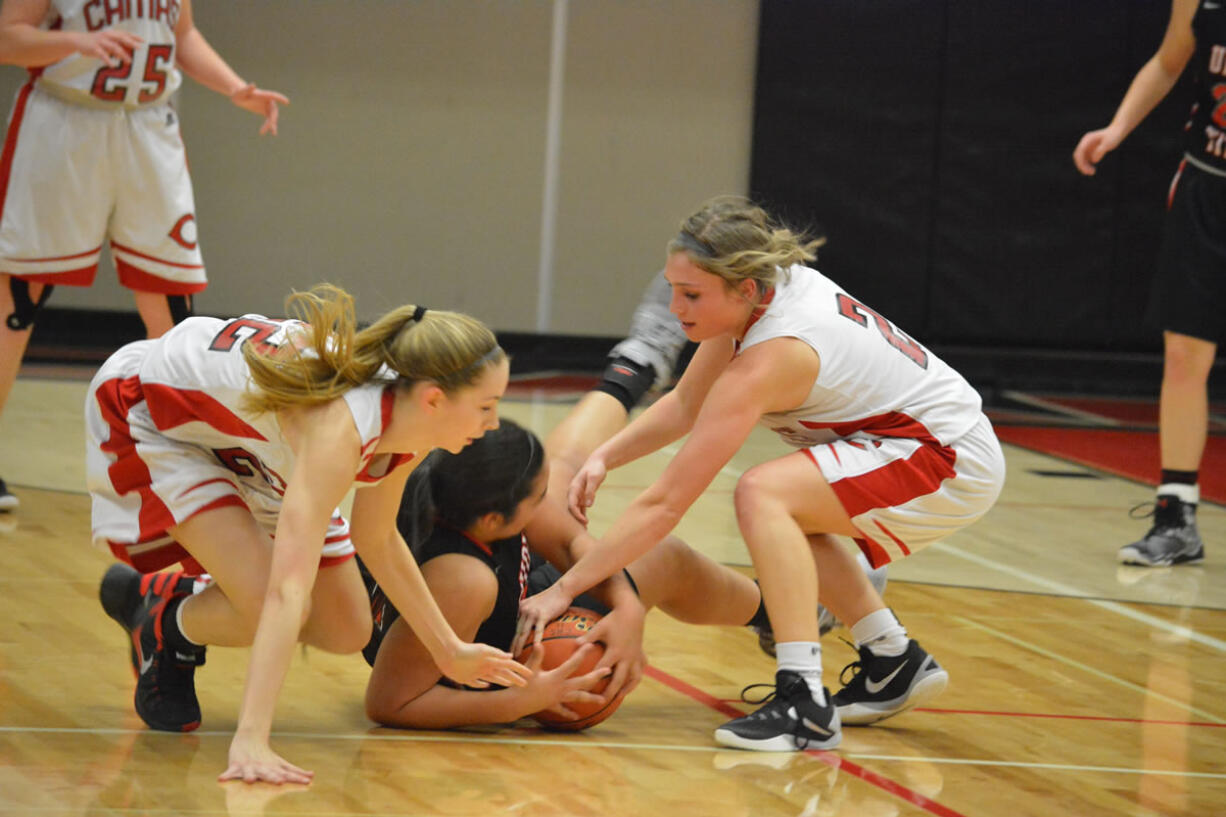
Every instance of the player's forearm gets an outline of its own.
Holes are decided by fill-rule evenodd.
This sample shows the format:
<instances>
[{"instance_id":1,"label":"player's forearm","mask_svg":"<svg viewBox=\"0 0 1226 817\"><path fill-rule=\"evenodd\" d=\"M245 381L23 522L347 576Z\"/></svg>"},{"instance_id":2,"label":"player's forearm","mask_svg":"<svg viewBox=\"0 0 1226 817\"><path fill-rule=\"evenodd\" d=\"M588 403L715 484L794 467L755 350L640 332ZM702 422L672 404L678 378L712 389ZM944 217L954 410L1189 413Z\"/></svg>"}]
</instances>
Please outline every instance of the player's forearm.
<instances>
[{"instance_id":1,"label":"player's forearm","mask_svg":"<svg viewBox=\"0 0 1226 817\"><path fill-rule=\"evenodd\" d=\"M178 65L185 74L203 86L228 97L245 87L246 83L224 60L210 45L198 29L193 28L177 38L176 58Z\"/></svg>"},{"instance_id":2,"label":"player's forearm","mask_svg":"<svg viewBox=\"0 0 1226 817\"><path fill-rule=\"evenodd\" d=\"M684 413L679 403L667 394L612 438L596 449L593 456L598 456L609 470L626 464L655 451L683 436L691 428L693 420Z\"/></svg>"},{"instance_id":3,"label":"player's forearm","mask_svg":"<svg viewBox=\"0 0 1226 817\"><path fill-rule=\"evenodd\" d=\"M270 592L265 600L252 646L239 721L235 732L267 741L270 734L276 703L290 665L294 646L297 642L306 602L306 592Z\"/></svg>"},{"instance_id":4,"label":"player's forearm","mask_svg":"<svg viewBox=\"0 0 1226 817\"><path fill-rule=\"evenodd\" d=\"M390 546L371 547L368 543L359 550L367 566L403 619L433 658L441 665L453 657L461 641L443 615L422 575L419 567L401 540L397 536Z\"/></svg>"},{"instance_id":5,"label":"player's forearm","mask_svg":"<svg viewBox=\"0 0 1226 817\"><path fill-rule=\"evenodd\" d=\"M625 604L640 604L639 599L624 570L618 570L601 582L592 587L590 593L613 609ZM568 549L569 561L563 569L568 569L582 559L584 555L601 545L585 532L572 540Z\"/></svg>"},{"instance_id":6,"label":"player's forearm","mask_svg":"<svg viewBox=\"0 0 1226 817\"><path fill-rule=\"evenodd\" d=\"M375 722L387 726L418 729L445 729L477 725L509 723L531 714L539 708L521 689L513 688L488 691L478 691L453 688L439 684L393 710L368 710L368 714Z\"/></svg>"},{"instance_id":7,"label":"player's forearm","mask_svg":"<svg viewBox=\"0 0 1226 817\"><path fill-rule=\"evenodd\" d=\"M662 502L656 501L645 494L640 496L613 524L597 546L592 548L559 580L562 590L572 598L614 575L648 551L672 531L681 518L681 514Z\"/></svg>"},{"instance_id":8,"label":"player's forearm","mask_svg":"<svg viewBox=\"0 0 1226 817\"><path fill-rule=\"evenodd\" d=\"M43 30L31 25L14 23L0 28L0 63L16 65L24 67L40 67L52 64L75 53L79 50L76 33L70 32Z\"/></svg>"},{"instance_id":9,"label":"player's forearm","mask_svg":"<svg viewBox=\"0 0 1226 817\"><path fill-rule=\"evenodd\" d=\"M1148 61L1136 75L1112 119L1111 126L1119 130L1125 136L1132 132L1170 91L1177 81L1182 70L1182 64L1176 71L1174 66L1168 66L1158 55Z\"/></svg>"}]
</instances>

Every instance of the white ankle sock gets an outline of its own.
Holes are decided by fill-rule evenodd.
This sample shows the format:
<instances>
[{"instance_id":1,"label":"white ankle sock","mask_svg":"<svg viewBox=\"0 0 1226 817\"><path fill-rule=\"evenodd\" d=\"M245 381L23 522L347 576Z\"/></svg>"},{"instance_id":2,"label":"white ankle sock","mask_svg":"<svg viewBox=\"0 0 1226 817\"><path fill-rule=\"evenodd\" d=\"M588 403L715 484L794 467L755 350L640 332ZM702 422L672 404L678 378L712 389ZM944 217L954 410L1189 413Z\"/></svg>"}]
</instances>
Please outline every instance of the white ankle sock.
<instances>
[{"instance_id":1,"label":"white ankle sock","mask_svg":"<svg viewBox=\"0 0 1226 817\"><path fill-rule=\"evenodd\" d=\"M796 672L804 678L815 701L823 706L826 702L822 682L821 655L820 642L777 642L776 647L777 668Z\"/></svg>"},{"instance_id":2,"label":"white ankle sock","mask_svg":"<svg viewBox=\"0 0 1226 817\"><path fill-rule=\"evenodd\" d=\"M909 640L908 633L888 607L871 613L852 625L851 631L857 647L867 645L873 654L879 656L901 656L906 650Z\"/></svg>"},{"instance_id":3,"label":"white ankle sock","mask_svg":"<svg viewBox=\"0 0 1226 817\"><path fill-rule=\"evenodd\" d=\"M1183 502L1187 504L1197 504L1199 500L1199 486L1196 484L1167 483L1159 486L1156 493L1158 496L1165 495L1171 495L1175 496Z\"/></svg>"}]
</instances>

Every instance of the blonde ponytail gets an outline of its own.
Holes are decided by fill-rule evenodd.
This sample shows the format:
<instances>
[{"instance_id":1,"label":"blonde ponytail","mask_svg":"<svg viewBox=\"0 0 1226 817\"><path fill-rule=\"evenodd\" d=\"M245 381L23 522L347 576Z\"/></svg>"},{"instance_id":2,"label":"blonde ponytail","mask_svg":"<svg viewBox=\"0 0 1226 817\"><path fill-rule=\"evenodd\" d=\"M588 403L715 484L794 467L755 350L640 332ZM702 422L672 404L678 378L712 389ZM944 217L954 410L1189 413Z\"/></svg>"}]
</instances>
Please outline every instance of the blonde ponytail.
<instances>
[{"instance_id":1,"label":"blonde ponytail","mask_svg":"<svg viewBox=\"0 0 1226 817\"><path fill-rule=\"evenodd\" d=\"M492 332L475 318L455 312L428 310L410 304L387 313L365 329L357 329L353 297L339 287L323 283L306 292L295 292L287 299L286 312L306 324L304 331L269 353L247 343L242 349L256 389L247 396L248 408L261 413L298 405L313 405L333 400L351 389L383 377L394 378L405 386L423 380L435 382L449 393L473 383L487 367L506 359ZM381 375L384 366L391 370Z\"/></svg>"}]
</instances>

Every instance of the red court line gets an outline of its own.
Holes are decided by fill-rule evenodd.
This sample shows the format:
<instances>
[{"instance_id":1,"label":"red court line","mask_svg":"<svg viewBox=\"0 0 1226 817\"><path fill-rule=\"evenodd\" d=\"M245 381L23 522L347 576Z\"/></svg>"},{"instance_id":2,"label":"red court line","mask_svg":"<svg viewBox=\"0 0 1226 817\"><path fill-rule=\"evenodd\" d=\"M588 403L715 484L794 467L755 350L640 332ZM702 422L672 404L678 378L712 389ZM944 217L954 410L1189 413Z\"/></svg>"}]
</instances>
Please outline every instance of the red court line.
<instances>
[{"instance_id":1,"label":"red court line","mask_svg":"<svg viewBox=\"0 0 1226 817\"><path fill-rule=\"evenodd\" d=\"M831 751L806 750L805 753L832 767L857 777L887 792L940 817L964 817L966 816L878 773L843 758ZM683 694L731 718L741 717L745 713L727 703L649 664L643 669L646 675Z\"/></svg>"}]
</instances>

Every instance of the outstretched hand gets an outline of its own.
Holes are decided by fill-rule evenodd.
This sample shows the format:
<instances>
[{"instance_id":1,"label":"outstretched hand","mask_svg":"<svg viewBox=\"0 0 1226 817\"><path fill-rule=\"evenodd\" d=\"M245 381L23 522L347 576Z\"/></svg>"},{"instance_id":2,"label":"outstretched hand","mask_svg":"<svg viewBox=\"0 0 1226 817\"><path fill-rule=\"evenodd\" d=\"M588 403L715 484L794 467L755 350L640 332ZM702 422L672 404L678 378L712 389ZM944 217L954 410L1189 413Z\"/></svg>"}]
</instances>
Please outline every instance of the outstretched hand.
<instances>
[{"instance_id":1,"label":"outstretched hand","mask_svg":"<svg viewBox=\"0 0 1226 817\"><path fill-rule=\"evenodd\" d=\"M606 465L600 460L590 456L573 478L568 489L568 507L573 516L586 526L588 524L587 509L594 504L596 491L607 475Z\"/></svg>"},{"instance_id":2,"label":"outstretched hand","mask_svg":"<svg viewBox=\"0 0 1226 817\"><path fill-rule=\"evenodd\" d=\"M483 688L496 684L506 687L514 686L523 687L533 671L517 662L507 653L488 645L462 642L452 655L436 661L443 674L455 681L470 687Z\"/></svg>"},{"instance_id":3,"label":"outstretched hand","mask_svg":"<svg viewBox=\"0 0 1226 817\"><path fill-rule=\"evenodd\" d=\"M277 92L260 89L253 82L248 84L231 94L230 99L237 106L265 118L259 131L260 135L270 134L277 135L277 126L279 114L279 105L288 105L290 101L286 96Z\"/></svg>"}]
</instances>

